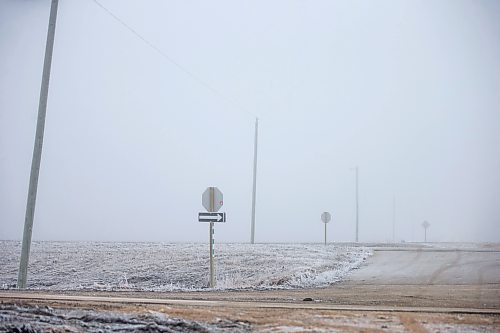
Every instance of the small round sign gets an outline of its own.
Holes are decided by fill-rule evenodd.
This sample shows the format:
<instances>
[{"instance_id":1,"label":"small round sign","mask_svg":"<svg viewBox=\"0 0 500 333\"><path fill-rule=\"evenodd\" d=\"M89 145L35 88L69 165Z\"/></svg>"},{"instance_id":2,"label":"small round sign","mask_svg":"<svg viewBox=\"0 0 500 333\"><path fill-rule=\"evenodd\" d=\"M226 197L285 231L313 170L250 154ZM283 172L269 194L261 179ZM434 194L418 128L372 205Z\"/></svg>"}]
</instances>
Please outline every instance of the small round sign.
<instances>
[{"instance_id":1,"label":"small round sign","mask_svg":"<svg viewBox=\"0 0 500 333\"><path fill-rule=\"evenodd\" d=\"M321 219L323 223L328 223L331 219L331 214L328 212L323 212L321 215Z\"/></svg>"}]
</instances>

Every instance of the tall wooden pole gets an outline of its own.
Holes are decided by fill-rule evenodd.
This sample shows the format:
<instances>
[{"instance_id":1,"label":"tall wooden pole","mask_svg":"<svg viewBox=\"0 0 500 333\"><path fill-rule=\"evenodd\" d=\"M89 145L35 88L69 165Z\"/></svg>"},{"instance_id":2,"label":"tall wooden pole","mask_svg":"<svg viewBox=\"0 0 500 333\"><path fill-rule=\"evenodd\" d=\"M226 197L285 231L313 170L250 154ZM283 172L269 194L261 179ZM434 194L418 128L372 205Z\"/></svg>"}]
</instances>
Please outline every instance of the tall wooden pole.
<instances>
[{"instance_id":1,"label":"tall wooden pole","mask_svg":"<svg viewBox=\"0 0 500 333\"><path fill-rule=\"evenodd\" d=\"M256 118L255 125L254 151L254 155L253 176L253 181L252 204L251 227L251 244L254 244L255 238L255 216L256 208L255 210L256 202L256 188L257 166L257 156L258 134L258 118Z\"/></svg>"},{"instance_id":2,"label":"tall wooden pole","mask_svg":"<svg viewBox=\"0 0 500 333\"><path fill-rule=\"evenodd\" d=\"M46 45L43 72L39 102L38 115L33 155L31 169L26 211L20 264L17 287L21 289L26 288L27 280L27 270L28 266L31 242L34 216L41 158L47 103L53 49L58 5L58 0L52 0L50 14Z\"/></svg>"},{"instance_id":3,"label":"tall wooden pole","mask_svg":"<svg viewBox=\"0 0 500 333\"><path fill-rule=\"evenodd\" d=\"M359 185L358 178L358 170L359 172L358 166L355 167L356 179L356 230L355 241L358 242L359 240L359 202L358 183Z\"/></svg>"}]
</instances>

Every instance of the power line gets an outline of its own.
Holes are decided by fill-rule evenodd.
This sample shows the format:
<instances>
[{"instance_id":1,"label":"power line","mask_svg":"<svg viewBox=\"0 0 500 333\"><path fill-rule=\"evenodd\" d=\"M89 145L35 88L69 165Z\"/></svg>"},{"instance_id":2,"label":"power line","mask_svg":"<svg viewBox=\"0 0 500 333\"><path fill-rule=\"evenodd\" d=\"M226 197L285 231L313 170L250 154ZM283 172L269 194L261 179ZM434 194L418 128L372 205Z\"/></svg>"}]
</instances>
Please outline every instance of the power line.
<instances>
[{"instance_id":1,"label":"power line","mask_svg":"<svg viewBox=\"0 0 500 333\"><path fill-rule=\"evenodd\" d=\"M140 34L123 20L113 13L113 12L96 0L92 1L115 20L148 46L154 50L166 60L172 64L199 84L204 87L223 100L237 108L255 117L256 116L240 105L232 99L228 97L217 89L212 86L204 80L182 65Z\"/></svg>"}]
</instances>

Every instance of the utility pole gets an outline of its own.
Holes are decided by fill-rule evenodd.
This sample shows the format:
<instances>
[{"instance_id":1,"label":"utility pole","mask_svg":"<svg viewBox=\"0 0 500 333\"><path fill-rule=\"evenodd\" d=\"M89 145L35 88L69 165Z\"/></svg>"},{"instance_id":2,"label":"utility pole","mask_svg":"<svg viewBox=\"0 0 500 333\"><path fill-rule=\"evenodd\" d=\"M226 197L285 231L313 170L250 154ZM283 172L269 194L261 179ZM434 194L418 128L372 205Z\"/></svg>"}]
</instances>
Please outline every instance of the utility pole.
<instances>
[{"instance_id":1,"label":"utility pole","mask_svg":"<svg viewBox=\"0 0 500 333\"><path fill-rule=\"evenodd\" d=\"M32 162L31 169L26 211L20 264L17 287L21 289L26 288L27 278L27 272L31 242L37 190L43 142L49 83L55 32L58 4L58 0L52 0L51 5L48 29L43 71L38 112L38 116Z\"/></svg>"},{"instance_id":2,"label":"utility pole","mask_svg":"<svg viewBox=\"0 0 500 333\"><path fill-rule=\"evenodd\" d=\"M358 177L359 169L357 165L354 169L355 170L356 184L356 192L355 190L356 196L356 232L355 241L358 242L359 240L359 197L358 184L359 186Z\"/></svg>"},{"instance_id":3,"label":"utility pole","mask_svg":"<svg viewBox=\"0 0 500 333\"><path fill-rule=\"evenodd\" d=\"M395 243L395 229L396 211L396 203L395 194L393 197L393 211L392 228L392 235L393 243Z\"/></svg>"},{"instance_id":4,"label":"utility pole","mask_svg":"<svg viewBox=\"0 0 500 333\"><path fill-rule=\"evenodd\" d=\"M255 217L256 195L256 187L257 165L257 156L258 134L258 118L256 118L255 125L254 151L254 155L253 176L253 183L252 204L251 229L251 244L254 244L255 238Z\"/></svg>"},{"instance_id":5,"label":"utility pole","mask_svg":"<svg viewBox=\"0 0 500 333\"><path fill-rule=\"evenodd\" d=\"M424 221L422 224L422 226L424 229L424 242L427 242L426 232L428 227L430 226L430 223L428 221Z\"/></svg>"}]
</instances>

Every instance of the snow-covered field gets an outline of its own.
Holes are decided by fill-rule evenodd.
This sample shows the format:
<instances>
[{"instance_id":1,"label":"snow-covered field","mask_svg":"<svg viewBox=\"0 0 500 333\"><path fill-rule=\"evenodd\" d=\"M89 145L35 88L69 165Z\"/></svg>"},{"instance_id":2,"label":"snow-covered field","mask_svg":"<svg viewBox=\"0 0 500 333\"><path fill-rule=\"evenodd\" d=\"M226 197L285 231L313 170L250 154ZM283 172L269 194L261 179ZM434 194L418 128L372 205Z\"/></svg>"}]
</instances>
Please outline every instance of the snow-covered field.
<instances>
[{"instance_id":1,"label":"snow-covered field","mask_svg":"<svg viewBox=\"0 0 500 333\"><path fill-rule=\"evenodd\" d=\"M206 290L208 281L209 253L208 244L194 243L190 244L85 242L33 242L31 249L30 262L28 273L28 288L33 289L64 290L132 290L149 291ZM216 244L215 250L217 290L242 289L283 289L321 287L331 284L340 280L351 270L358 267L371 253L367 248L317 244ZM20 252L20 242L10 241L0 241L0 289L14 288L17 280Z\"/></svg>"}]
</instances>

